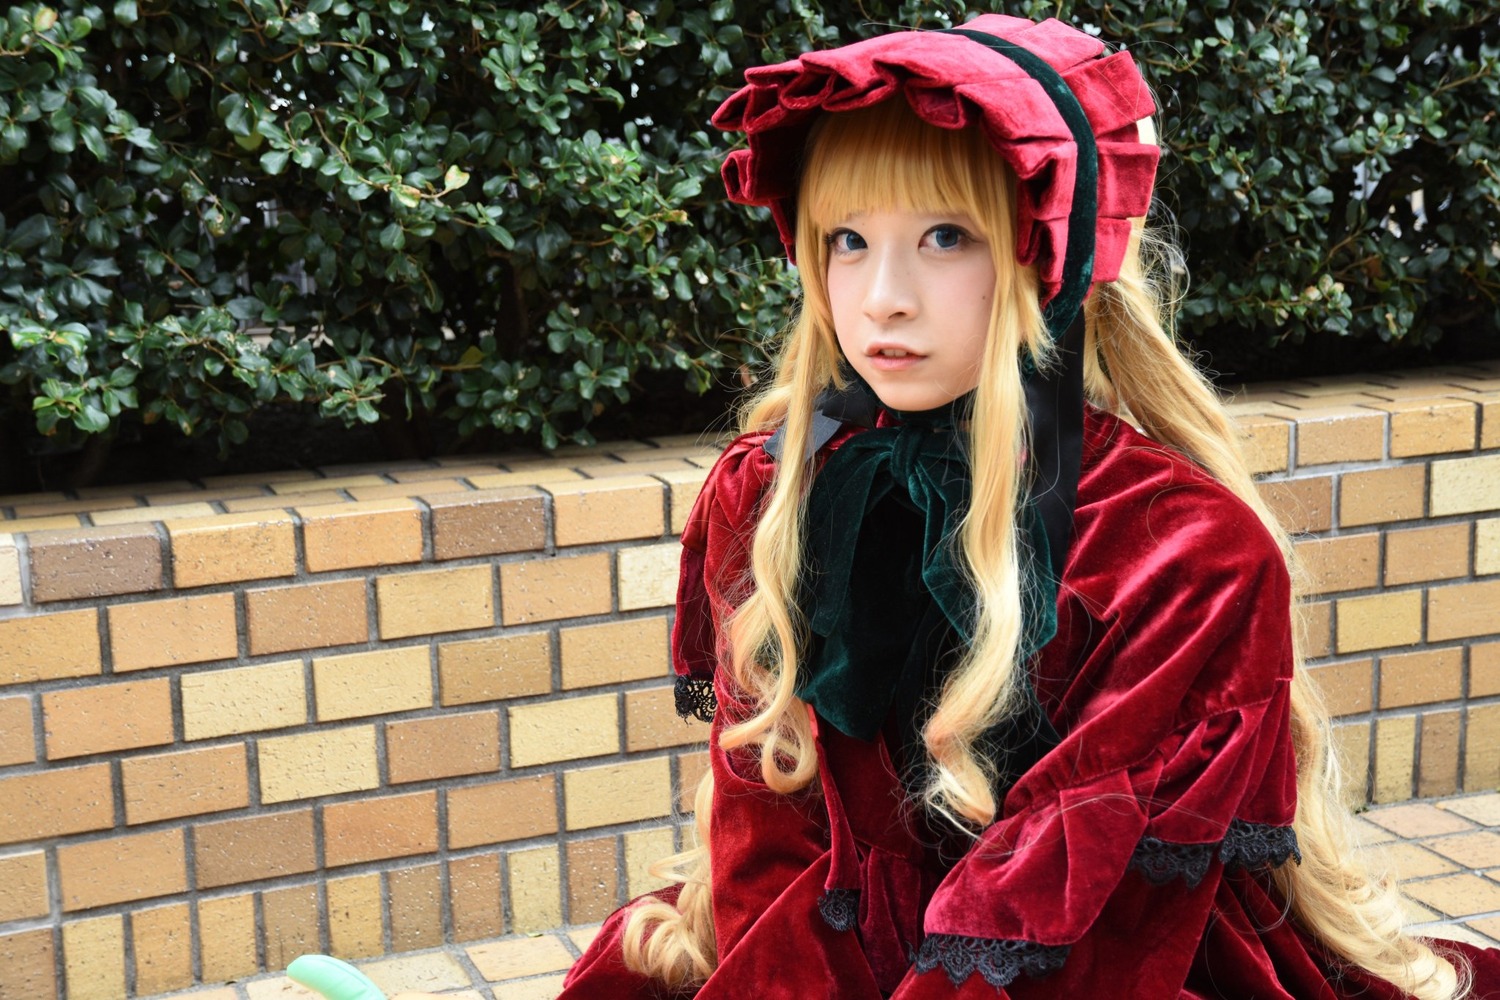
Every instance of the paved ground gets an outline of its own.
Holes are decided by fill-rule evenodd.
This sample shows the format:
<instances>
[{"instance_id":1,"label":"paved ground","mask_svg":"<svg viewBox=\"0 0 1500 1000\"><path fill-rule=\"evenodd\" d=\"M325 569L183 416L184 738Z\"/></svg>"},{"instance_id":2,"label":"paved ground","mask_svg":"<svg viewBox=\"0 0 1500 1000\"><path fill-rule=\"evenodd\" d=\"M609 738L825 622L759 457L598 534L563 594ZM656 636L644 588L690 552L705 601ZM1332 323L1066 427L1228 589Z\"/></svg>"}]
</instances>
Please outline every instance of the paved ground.
<instances>
[{"instance_id":1,"label":"paved ground","mask_svg":"<svg viewBox=\"0 0 1500 1000\"><path fill-rule=\"evenodd\" d=\"M1359 820L1364 840L1403 879L1415 928L1429 935L1461 939L1488 946L1500 946L1500 793L1484 793L1372 808ZM459 1000L552 1000L560 990L564 972L596 930L585 926L533 937L510 937L358 962L361 969L389 993L419 989ZM200 987L170 996L188 1000L280 1000L312 996L279 974L268 974L229 985Z\"/></svg>"}]
</instances>

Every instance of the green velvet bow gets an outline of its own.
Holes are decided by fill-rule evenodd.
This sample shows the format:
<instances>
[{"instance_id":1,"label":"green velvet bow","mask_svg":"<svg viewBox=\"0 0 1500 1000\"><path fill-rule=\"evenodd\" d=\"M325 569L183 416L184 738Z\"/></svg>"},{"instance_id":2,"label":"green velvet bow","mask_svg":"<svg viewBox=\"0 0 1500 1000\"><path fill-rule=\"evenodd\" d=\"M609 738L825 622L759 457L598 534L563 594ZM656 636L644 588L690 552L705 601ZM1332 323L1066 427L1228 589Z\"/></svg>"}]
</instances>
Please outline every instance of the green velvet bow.
<instances>
[{"instance_id":1,"label":"green velvet bow","mask_svg":"<svg viewBox=\"0 0 1500 1000\"><path fill-rule=\"evenodd\" d=\"M812 634L799 671L797 695L815 706L820 717L847 735L872 741L895 705L900 708L902 729L911 729L916 712L973 635L976 601L957 548L958 530L969 503L970 473L964 439L951 408L910 416L900 425L870 429L850 438L831 454L810 488L806 517L808 569L798 600ZM1024 555L1022 660L1027 660L1055 635L1057 583L1049 565L1046 532L1030 503L1023 508L1029 552Z\"/></svg>"}]
</instances>

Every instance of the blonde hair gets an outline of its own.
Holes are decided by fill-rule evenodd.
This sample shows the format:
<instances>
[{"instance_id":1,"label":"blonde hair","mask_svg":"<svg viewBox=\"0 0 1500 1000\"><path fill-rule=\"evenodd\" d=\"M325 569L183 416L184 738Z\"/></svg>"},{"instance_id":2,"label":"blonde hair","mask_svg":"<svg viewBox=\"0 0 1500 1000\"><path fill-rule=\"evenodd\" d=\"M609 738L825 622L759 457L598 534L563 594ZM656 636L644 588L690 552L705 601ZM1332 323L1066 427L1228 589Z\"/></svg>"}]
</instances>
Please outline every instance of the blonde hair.
<instances>
[{"instance_id":1,"label":"blonde hair","mask_svg":"<svg viewBox=\"0 0 1500 1000\"><path fill-rule=\"evenodd\" d=\"M742 431L785 427L785 446L750 549L754 589L728 622L732 676L752 709L747 718L725 720L719 737L723 749L755 748L765 784L783 795L809 788L819 765L805 706L794 694L802 629L792 598L802 566L803 505L812 465L788 457L806 454L814 398L839 379L837 348L824 280L828 226L858 211L907 208L968 214L995 249L996 286L986 348L970 421L970 454L986 456L972 465L972 502L960 532L961 551L977 597L978 619L969 651L948 677L921 732L930 766L922 797L927 807L972 833L995 820L992 763L975 747L981 733L1007 714L1027 677L1019 658L1022 577L1016 524L1028 424L1018 356L1026 351L1043 363L1048 349L1034 272L1000 249L1015 246L1013 178L979 129L945 130L924 124L898 99L856 112L823 116L808 145L796 230L805 303L775 366L774 380L744 407ZM1280 866L1271 875L1292 916L1337 957L1426 1000L1447 1000L1465 993L1464 971L1404 930L1398 891L1390 880L1373 878L1354 856L1349 813L1343 806L1327 716L1298 653L1292 689L1292 731L1298 766L1296 830L1304 862ZM1150 437L1189 456L1255 511L1292 565L1291 542L1255 489L1231 423L1211 386L1178 349L1161 313L1172 289L1157 286L1165 245L1145 237L1132 246L1117 281L1097 285L1088 303L1084 377L1091 402L1136 422ZM716 964L708 879L711 856L708 829L712 774L698 788L697 846L663 862L660 872L683 884L675 906L654 899L637 904L625 926L624 957L628 966L677 987L705 980Z\"/></svg>"}]
</instances>

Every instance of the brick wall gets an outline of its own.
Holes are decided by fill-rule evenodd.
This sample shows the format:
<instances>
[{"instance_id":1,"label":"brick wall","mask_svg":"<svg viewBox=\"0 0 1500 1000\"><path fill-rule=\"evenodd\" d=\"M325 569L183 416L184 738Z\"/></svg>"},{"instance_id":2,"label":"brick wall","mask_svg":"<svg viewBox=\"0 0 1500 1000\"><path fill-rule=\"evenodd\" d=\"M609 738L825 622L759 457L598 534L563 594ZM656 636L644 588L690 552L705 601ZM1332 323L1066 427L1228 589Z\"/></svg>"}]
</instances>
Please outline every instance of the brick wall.
<instances>
[{"instance_id":1,"label":"brick wall","mask_svg":"<svg viewBox=\"0 0 1500 1000\"><path fill-rule=\"evenodd\" d=\"M0 998L148 995L279 967L307 949L357 957L599 920L622 901L654 885L645 867L677 846L681 810L701 774L703 727L674 717L666 656L679 531L716 450L711 442L685 437L566 450L553 457L515 454L0 498L0 750ZM1312 593L1307 644L1360 799L1385 801L1500 785L1500 363L1454 369L1251 387L1232 403L1268 497L1298 531Z\"/></svg>"}]
</instances>

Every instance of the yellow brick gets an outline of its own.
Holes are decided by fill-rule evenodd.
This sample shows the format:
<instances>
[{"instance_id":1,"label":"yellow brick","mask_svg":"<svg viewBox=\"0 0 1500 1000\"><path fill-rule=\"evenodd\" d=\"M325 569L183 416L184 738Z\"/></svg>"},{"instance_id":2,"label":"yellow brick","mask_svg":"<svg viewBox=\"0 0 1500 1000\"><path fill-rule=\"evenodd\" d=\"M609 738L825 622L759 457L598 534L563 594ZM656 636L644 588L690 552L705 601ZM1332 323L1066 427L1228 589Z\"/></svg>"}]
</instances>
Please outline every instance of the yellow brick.
<instances>
[{"instance_id":1,"label":"yellow brick","mask_svg":"<svg viewBox=\"0 0 1500 1000\"><path fill-rule=\"evenodd\" d=\"M1342 527L1377 524L1393 521L1420 518L1424 515L1427 465L1421 463L1342 473L1339 484L1339 520Z\"/></svg>"},{"instance_id":2,"label":"yellow brick","mask_svg":"<svg viewBox=\"0 0 1500 1000\"><path fill-rule=\"evenodd\" d=\"M449 706L504 699L548 692L551 688L551 636L547 631L496 636L440 644L438 650L439 679L441 705Z\"/></svg>"},{"instance_id":3,"label":"yellow brick","mask_svg":"<svg viewBox=\"0 0 1500 1000\"><path fill-rule=\"evenodd\" d=\"M329 490L337 490L357 487L382 485L389 482L381 476L372 473L344 475L324 478L310 478L281 482L267 481L271 488L277 494L292 496Z\"/></svg>"},{"instance_id":4,"label":"yellow brick","mask_svg":"<svg viewBox=\"0 0 1500 1000\"><path fill-rule=\"evenodd\" d=\"M1376 722L1374 801L1383 803L1409 800L1412 796L1416 730L1416 718L1412 716L1383 717Z\"/></svg>"},{"instance_id":5,"label":"yellow brick","mask_svg":"<svg viewBox=\"0 0 1500 1000\"><path fill-rule=\"evenodd\" d=\"M525 767L537 764L617 753L620 747L617 697L613 694L573 698L509 708L510 767Z\"/></svg>"},{"instance_id":6,"label":"yellow brick","mask_svg":"<svg viewBox=\"0 0 1500 1000\"><path fill-rule=\"evenodd\" d=\"M510 898L513 920L513 931L523 933L547 931L560 926L562 922L560 871L557 846L549 846L510 852L508 856Z\"/></svg>"},{"instance_id":7,"label":"yellow brick","mask_svg":"<svg viewBox=\"0 0 1500 1000\"><path fill-rule=\"evenodd\" d=\"M1294 612L1293 623L1302 655L1310 659L1332 654L1332 601L1301 602Z\"/></svg>"},{"instance_id":8,"label":"yellow brick","mask_svg":"<svg viewBox=\"0 0 1500 1000\"><path fill-rule=\"evenodd\" d=\"M293 660L225 670L184 673L181 679L182 708L185 739L192 740L299 725L308 721L302 662Z\"/></svg>"},{"instance_id":9,"label":"yellow brick","mask_svg":"<svg viewBox=\"0 0 1500 1000\"><path fill-rule=\"evenodd\" d=\"M178 588L184 588L293 575L296 570L293 519L283 512L266 511L219 515L215 517L169 521L166 526L171 539L174 582Z\"/></svg>"},{"instance_id":10,"label":"yellow brick","mask_svg":"<svg viewBox=\"0 0 1500 1000\"><path fill-rule=\"evenodd\" d=\"M1500 703L1480 706L1469 706L1466 710L1466 729L1463 784L1465 791L1493 791L1500 786Z\"/></svg>"},{"instance_id":11,"label":"yellow brick","mask_svg":"<svg viewBox=\"0 0 1500 1000\"><path fill-rule=\"evenodd\" d=\"M234 896L198 900L201 979L205 982L229 981L258 972L254 898L250 894Z\"/></svg>"},{"instance_id":12,"label":"yellow brick","mask_svg":"<svg viewBox=\"0 0 1500 1000\"><path fill-rule=\"evenodd\" d=\"M622 540L659 537L664 529L662 483L645 476L621 476L603 480L586 480L548 484L546 488L553 498L554 537L559 547Z\"/></svg>"},{"instance_id":13,"label":"yellow brick","mask_svg":"<svg viewBox=\"0 0 1500 1000\"><path fill-rule=\"evenodd\" d=\"M152 995L185 989L193 985L192 958L192 940L189 906L185 903L177 903L134 912L131 917L131 925L136 974L135 991L137 996Z\"/></svg>"},{"instance_id":14,"label":"yellow brick","mask_svg":"<svg viewBox=\"0 0 1500 1000\"><path fill-rule=\"evenodd\" d=\"M0 857L0 923L47 916L49 908L46 858L41 850Z\"/></svg>"},{"instance_id":15,"label":"yellow brick","mask_svg":"<svg viewBox=\"0 0 1500 1000\"><path fill-rule=\"evenodd\" d=\"M1433 462L1431 468L1430 499L1432 516L1438 516L1500 509L1500 454Z\"/></svg>"},{"instance_id":16,"label":"yellow brick","mask_svg":"<svg viewBox=\"0 0 1500 1000\"><path fill-rule=\"evenodd\" d=\"M234 594L223 593L117 605L110 607L108 613L114 667L118 672L234 658L238 649Z\"/></svg>"},{"instance_id":17,"label":"yellow brick","mask_svg":"<svg viewBox=\"0 0 1500 1000\"><path fill-rule=\"evenodd\" d=\"M1299 417L1297 423L1297 467L1338 462L1379 460L1384 455L1386 415L1356 406L1333 406L1325 409L1321 408Z\"/></svg>"},{"instance_id":18,"label":"yellow brick","mask_svg":"<svg viewBox=\"0 0 1500 1000\"><path fill-rule=\"evenodd\" d=\"M1500 517L1477 520L1476 527L1475 558L1474 572L1478 575L1487 575L1500 573Z\"/></svg>"},{"instance_id":19,"label":"yellow brick","mask_svg":"<svg viewBox=\"0 0 1500 1000\"><path fill-rule=\"evenodd\" d=\"M626 751L631 752L705 742L708 737L708 726L695 721L684 721L676 712L673 686L662 686L626 692Z\"/></svg>"},{"instance_id":20,"label":"yellow brick","mask_svg":"<svg viewBox=\"0 0 1500 1000\"><path fill-rule=\"evenodd\" d=\"M1289 466L1290 436L1290 425L1287 421L1268 416L1240 416L1235 421L1239 434L1242 451L1252 473L1269 473L1286 471Z\"/></svg>"},{"instance_id":21,"label":"yellow brick","mask_svg":"<svg viewBox=\"0 0 1500 1000\"><path fill-rule=\"evenodd\" d=\"M669 529L673 535L680 535L686 526L688 515L700 492L708 474L708 468L657 473L656 478L666 483L669 489L670 524Z\"/></svg>"},{"instance_id":22,"label":"yellow brick","mask_svg":"<svg viewBox=\"0 0 1500 1000\"><path fill-rule=\"evenodd\" d=\"M628 889L627 895L632 898L660 889L667 885L668 881L652 874L649 867L676 852L673 831L670 827L626 832L624 836L625 865Z\"/></svg>"},{"instance_id":23,"label":"yellow brick","mask_svg":"<svg viewBox=\"0 0 1500 1000\"><path fill-rule=\"evenodd\" d=\"M1421 641L1422 595L1416 591L1401 591L1354 598L1345 598L1337 602L1337 651L1343 653L1411 644Z\"/></svg>"},{"instance_id":24,"label":"yellow brick","mask_svg":"<svg viewBox=\"0 0 1500 1000\"><path fill-rule=\"evenodd\" d=\"M0 685L98 674L102 670L98 630L98 613L95 608L0 620Z\"/></svg>"},{"instance_id":25,"label":"yellow brick","mask_svg":"<svg viewBox=\"0 0 1500 1000\"><path fill-rule=\"evenodd\" d=\"M347 960L383 954L383 925L380 874L373 873L329 879L326 886L330 955Z\"/></svg>"},{"instance_id":26,"label":"yellow brick","mask_svg":"<svg viewBox=\"0 0 1500 1000\"><path fill-rule=\"evenodd\" d=\"M425 645L376 649L369 652L313 658L313 673L317 716L319 721L329 721L426 708L433 704L429 649Z\"/></svg>"},{"instance_id":27,"label":"yellow brick","mask_svg":"<svg viewBox=\"0 0 1500 1000\"><path fill-rule=\"evenodd\" d=\"M625 611L656 607L669 607L675 602L682 548L677 542L624 548L618 552L618 586L620 610Z\"/></svg>"},{"instance_id":28,"label":"yellow brick","mask_svg":"<svg viewBox=\"0 0 1500 1000\"><path fill-rule=\"evenodd\" d=\"M169 520L211 517L218 513L211 504L204 502L188 502L175 504L127 508L93 512L90 516L94 526L104 526L150 523Z\"/></svg>"},{"instance_id":29,"label":"yellow brick","mask_svg":"<svg viewBox=\"0 0 1500 1000\"><path fill-rule=\"evenodd\" d=\"M119 1000L126 995L124 925L123 916L113 915L65 923L62 930L66 987L69 1000Z\"/></svg>"},{"instance_id":30,"label":"yellow brick","mask_svg":"<svg viewBox=\"0 0 1500 1000\"><path fill-rule=\"evenodd\" d=\"M385 575L376 579L376 591L380 637L386 639L488 627L495 623L493 596L492 569L487 565Z\"/></svg>"},{"instance_id":31,"label":"yellow brick","mask_svg":"<svg viewBox=\"0 0 1500 1000\"><path fill-rule=\"evenodd\" d=\"M647 617L562 629L560 635L562 684L565 689L620 683L628 681L667 676L671 673L668 645L667 619L662 616Z\"/></svg>"},{"instance_id":32,"label":"yellow brick","mask_svg":"<svg viewBox=\"0 0 1500 1000\"><path fill-rule=\"evenodd\" d=\"M1433 454L1471 451L1476 443L1477 409L1473 401L1451 398L1429 398L1425 399L1406 399L1372 406L1390 413L1391 429L1390 451L1392 457L1407 457Z\"/></svg>"},{"instance_id":33,"label":"yellow brick","mask_svg":"<svg viewBox=\"0 0 1500 1000\"><path fill-rule=\"evenodd\" d=\"M566 826L569 831L663 816L671 811L670 767L667 757L657 757L567 772L564 776Z\"/></svg>"},{"instance_id":34,"label":"yellow brick","mask_svg":"<svg viewBox=\"0 0 1500 1000\"><path fill-rule=\"evenodd\" d=\"M578 472L564 467L530 472L496 472L481 474L472 474L465 477L472 486L479 490L547 485L552 483L566 481L577 481L583 478Z\"/></svg>"},{"instance_id":35,"label":"yellow brick","mask_svg":"<svg viewBox=\"0 0 1500 1000\"><path fill-rule=\"evenodd\" d=\"M1462 696L1463 652L1458 646L1444 649L1423 649L1408 653L1382 656L1380 664L1380 708L1384 709L1458 699Z\"/></svg>"},{"instance_id":36,"label":"yellow brick","mask_svg":"<svg viewBox=\"0 0 1500 1000\"><path fill-rule=\"evenodd\" d=\"M1428 640L1433 641L1500 633L1500 580L1471 583L1457 583L1430 588L1428 600Z\"/></svg>"},{"instance_id":37,"label":"yellow brick","mask_svg":"<svg viewBox=\"0 0 1500 1000\"><path fill-rule=\"evenodd\" d=\"M258 741L261 800L265 804L339 793L373 789L379 785L374 728L369 725L339 729L330 729L283 737L263 738Z\"/></svg>"},{"instance_id":38,"label":"yellow brick","mask_svg":"<svg viewBox=\"0 0 1500 1000\"><path fill-rule=\"evenodd\" d=\"M502 613L504 625L511 625L609 613L612 609L609 553L598 552L585 555L561 557L546 557L505 563L500 566Z\"/></svg>"},{"instance_id":39,"label":"yellow brick","mask_svg":"<svg viewBox=\"0 0 1500 1000\"><path fill-rule=\"evenodd\" d=\"M302 519L306 564L310 572L417 562L421 560L423 543L421 511L411 500L395 499L297 508Z\"/></svg>"},{"instance_id":40,"label":"yellow brick","mask_svg":"<svg viewBox=\"0 0 1500 1000\"><path fill-rule=\"evenodd\" d=\"M1326 594L1349 590L1374 588L1379 582L1380 534L1374 531L1328 538L1309 539L1295 542L1295 555L1311 579L1310 594Z\"/></svg>"},{"instance_id":41,"label":"yellow brick","mask_svg":"<svg viewBox=\"0 0 1500 1000\"><path fill-rule=\"evenodd\" d=\"M1454 794L1458 789L1460 714L1457 710L1423 713L1421 729L1417 795L1424 798Z\"/></svg>"},{"instance_id":42,"label":"yellow brick","mask_svg":"<svg viewBox=\"0 0 1500 1000\"><path fill-rule=\"evenodd\" d=\"M19 556L17 548L9 535L0 534L0 606L21 604L23 599ZM4 524L0 524L1 531Z\"/></svg>"}]
</instances>

